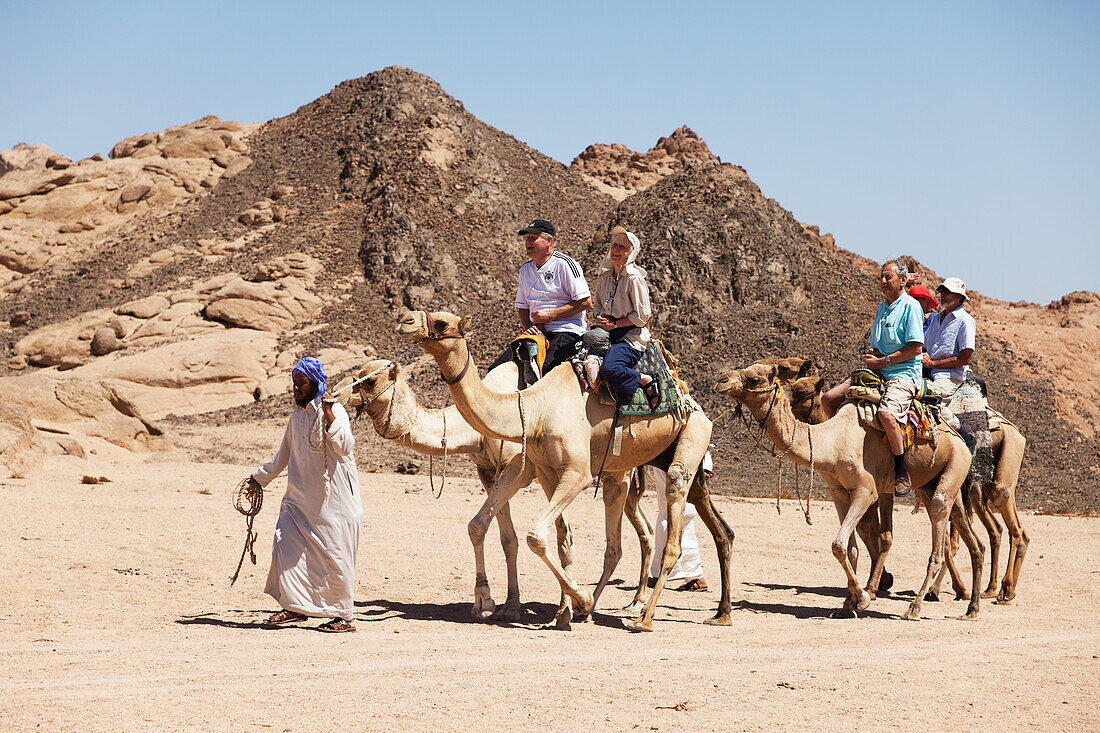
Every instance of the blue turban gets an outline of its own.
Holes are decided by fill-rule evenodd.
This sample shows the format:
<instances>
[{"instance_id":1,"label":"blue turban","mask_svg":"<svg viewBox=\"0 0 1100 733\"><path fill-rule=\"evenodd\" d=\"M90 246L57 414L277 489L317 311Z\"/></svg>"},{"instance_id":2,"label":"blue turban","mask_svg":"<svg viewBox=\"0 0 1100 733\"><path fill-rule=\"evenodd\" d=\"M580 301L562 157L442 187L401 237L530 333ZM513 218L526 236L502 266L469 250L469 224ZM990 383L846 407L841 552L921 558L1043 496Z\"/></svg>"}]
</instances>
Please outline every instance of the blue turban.
<instances>
[{"instance_id":1,"label":"blue turban","mask_svg":"<svg viewBox=\"0 0 1100 733\"><path fill-rule=\"evenodd\" d=\"M320 361L311 357L303 357L295 366L292 371L292 375L298 373L302 373L316 385L317 389L317 396L323 395L327 389L327 375Z\"/></svg>"}]
</instances>

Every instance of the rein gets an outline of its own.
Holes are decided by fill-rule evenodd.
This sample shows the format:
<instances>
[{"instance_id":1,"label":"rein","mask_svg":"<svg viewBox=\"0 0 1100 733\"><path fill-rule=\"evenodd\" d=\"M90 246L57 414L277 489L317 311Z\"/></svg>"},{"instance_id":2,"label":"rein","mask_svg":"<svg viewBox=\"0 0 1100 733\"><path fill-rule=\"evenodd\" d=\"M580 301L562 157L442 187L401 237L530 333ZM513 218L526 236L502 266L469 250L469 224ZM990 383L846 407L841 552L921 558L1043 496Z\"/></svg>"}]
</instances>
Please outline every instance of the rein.
<instances>
[{"instance_id":1,"label":"rein","mask_svg":"<svg viewBox=\"0 0 1100 733\"><path fill-rule=\"evenodd\" d=\"M442 470L441 483L437 494L434 486L434 456L429 455L429 473L430 485L433 498L438 499L441 497L446 478L447 452L446 425L446 413L441 410L440 415L442 419L443 428L443 432L441 440L441 447L443 452L442 461Z\"/></svg>"}]
</instances>

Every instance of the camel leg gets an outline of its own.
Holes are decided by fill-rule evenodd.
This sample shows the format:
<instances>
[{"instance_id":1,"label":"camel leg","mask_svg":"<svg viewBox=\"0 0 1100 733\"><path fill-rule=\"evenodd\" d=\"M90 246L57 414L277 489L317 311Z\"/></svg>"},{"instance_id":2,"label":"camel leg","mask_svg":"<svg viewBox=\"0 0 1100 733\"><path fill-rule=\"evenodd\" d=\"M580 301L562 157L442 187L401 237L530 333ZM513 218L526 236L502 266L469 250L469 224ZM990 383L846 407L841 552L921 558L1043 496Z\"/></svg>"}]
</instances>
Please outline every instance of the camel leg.
<instances>
[{"instance_id":1,"label":"camel leg","mask_svg":"<svg viewBox=\"0 0 1100 733\"><path fill-rule=\"evenodd\" d=\"M599 598L622 556L621 527L624 508L629 493L625 475L616 476L604 473L603 494L605 514L605 536L606 540L603 571L593 594L591 610L593 611Z\"/></svg>"},{"instance_id":2,"label":"camel leg","mask_svg":"<svg viewBox=\"0 0 1100 733\"><path fill-rule=\"evenodd\" d=\"M645 467L638 467L634 472L629 488L625 506L625 513L637 533L640 545L641 563L638 585L634 597L631 602L624 610L633 612L639 610L644 604L651 560L653 551L654 529L642 509L640 503L646 489Z\"/></svg>"},{"instance_id":3,"label":"camel leg","mask_svg":"<svg viewBox=\"0 0 1100 733\"><path fill-rule=\"evenodd\" d=\"M944 547L946 539L949 515L949 506L942 492L938 489L931 497L926 499L923 491L919 493L925 506L931 524L932 538L932 551L929 557L925 579L907 611L903 614L902 618L908 620L919 620L921 602L931 587L944 562Z\"/></svg>"},{"instance_id":4,"label":"camel leg","mask_svg":"<svg viewBox=\"0 0 1100 733\"><path fill-rule=\"evenodd\" d=\"M665 546L663 550L662 565L653 589L641 613L631 625L634 630L652 631L652 621L658 600L668 576L681 554L681 538L683 527L683 511L689 487L702 462L708 446L713 423L700 410L689 414L686 422L679 434L671 463L667 473L666 497L667 529Z\"/></svg>"},{"instance_id":5,"label":"camel leg","mask_svg":"<svg viewBox=\"0 0 1100 733\"><path fill-rule=\"evenodd\" d=\"M703 622L712 625L731 625L731 569L732 546L734 539L734 532L717 510L712 501L703 472L698 471L686 497L695 507L701 519L712 535L718 554L721 578L721 596L718 609L714 617Z\"/></svg>"},{"instance_id":6,"label":"camel leg","mask_svg":"<svg viewBox=\"0 0 1100 733\"><path fill-rule=\"evenodd\" d=\"M955 600L969 600L970 593L954 560L959 546L959 531L953 523L949 525L948 534L945 544L945 552L944 563L937 575L932 587L929 591L929 595L934 594L938 596L943 576L947 573L951 578L952 589L955 595Z\"/></svg>"},{"instance_id":7,"label":"camel leg","mask_svg":"<svg viewBox=\"0 0 1100 733\"><path fill-rule=\"evenodd\" d=\"M875 491L865 487L860 487L851 492L843 488L831 488L838 515L842 515L841 526L831 546L832 553L844 570L847 580L848 596L838 616L854 616L869 606L871 599L860 583L848 559L847 548L858 523L865 513L876 501Z\"/></svg>"},{"instance_id":8,"label":"camel leg","mask_svg":"<svg viewBox=\"0 0 1100 733\"><path fill-rule=\"evenodd\" d=\"M666 489L667 524L666 541L663 551L661 568L653 589L640 614L630 625L634 630L645 631L652 631L652 621L658 599L668 576L681 554L681 542L683 527L683 511L687 493L683 471L681 467L674 465L669 468Z\"/></svg>"},{"instance_id":9,"label":"camel leg","mask_svg":"<svg viewBox=\"0 0 1100 733\"><path fill-rule=\"evenodd\" d=\"M484 559L484 539L494 516L508 509L508 502L532 477L529 471L520 471L519 463L513 460L502 474L502 484L488 496L476 515L468 522L468 532L474 549L476 570L474 598L471 614L475 619L487 619L493 616L496 606L491 596ZM519 607L518 570L516 557L509 557L509 549L505 539L507 531L504 523L498 523L508 565L509 583L509 602L512 597L514 587L516 614L517 620ZM481 476L487 492L492 491L493 480L487 476ZM509 514L506 523L514 536L514 531Z\"/></svg>"},{"instance_id":10,"label":"camel leg","mask_svg":"<svg viewBox=\"0 0 1100 733\"><path fill-rule=\"evenodd\" d=\"M894 495L890 494L880 494L877 501L877 512L879 519L879 532L877 538L877 553L871 556L872 566L866 590L873 600L876 596L883 575L886 556L892 546L892 530ZM874 513L876 506L872 507L868 513ZM867 551L871 554L870 545Z\"/></svg>"},{"instance_id":11,"label":"camel leg","mask_svg":"<svg viewBox=\"0 0 1100 733\"><path fill-rule=\"evenodd\" d=\"M979 519L986 530L990 544L991 566L989 580L986 588L980 595L984 598L991 598L997 595L1000 546L1003 530L984 498L982 487L972 484L973 488L970 495L970 501Z\"/></svg>"},{"instance_id":12,"label":"camel leg","mask_svg":"<svg viewBox=\"0 0 1100 733\"><path fill-rule=\"evenodd\" d=\"M957 530L963 541L967 545L970 555L972 570L972 580L970 596L967 612L962 618L973 619L978 616L981 596L978 590L980 586L984 559L984 550L978 538L973 531L970 519L966 512L960 494L953 504L951 512L951 523L953 528Z\"/></svg>"},{"instance_id":13,"label":"camel leg","mask_svg":"<svg viewBox=\"0 0 1100 733\"><path fill-rule=\"evenodd\" d=\"M565 571L561 565L559 560L547 553L547 538L550 525L555 523L564 510L588 485L588 476L571 467L567 467L562 473L555 486L550 504L527 535L527 543L531 550L543 560L558 581L564 595L572 601L573 608L567 603L561 607L556 615L554 627L563 630L569 630L573 610L586 617L590 612L592 604L592 593L579 587Z\"/></svg>"},{"instance_id":14,"label":"camel leg","mask_svg":"<svg viewBox=\"0 0 1100 733\"><path fill-rule=\"evenodd\" d=\"M875 504L866 512L857 525L857 534L863 541L868 551L871 567L865 589L873 600L880 594L884 594L892 587L894 578L884 567L885 558L883 558L883 566L878 571L879 575L876 581L875 576L878 560L882 553L880 545L880 534L879 507ZM858 571L858 549L853 553L854 539L849 545L849 561L852 565L853 571Z\"/></svg>"},{"instance_id":15,"label":"camel leg","mask_svg":"<svg viewBox=\"0 0 1100 733\"><path fill-rule=\"evenodd\" d=\"M1009 537L1009 546L1007 562L1000 593L995 601L999 604L1009 604L1014 599L1021 566L1027 550L1029 539L1020 522L1013 493L1008 494L999 510L1004 520Z\"/></svg>"}]
</instances>

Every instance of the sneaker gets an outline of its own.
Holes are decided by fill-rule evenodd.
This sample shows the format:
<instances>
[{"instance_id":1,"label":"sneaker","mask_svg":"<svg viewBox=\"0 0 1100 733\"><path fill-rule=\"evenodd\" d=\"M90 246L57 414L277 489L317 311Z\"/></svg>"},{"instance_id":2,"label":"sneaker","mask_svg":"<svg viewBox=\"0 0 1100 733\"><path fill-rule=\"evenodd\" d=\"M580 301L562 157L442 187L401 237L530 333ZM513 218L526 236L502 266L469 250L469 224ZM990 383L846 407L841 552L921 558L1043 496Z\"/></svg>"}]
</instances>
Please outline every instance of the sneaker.
<instances>
[{"instance_id":1,"label":"sneaker","mask_svg":"<svg viewBox=\"0 0 1100 733\"><path fill-rule=\"evenodd\" d=\"M912 487L911 480L907 474L902 476L895 476L895 482L894 495L901 497L907 496L911 493Z\"/></svg>"}]
</instances>

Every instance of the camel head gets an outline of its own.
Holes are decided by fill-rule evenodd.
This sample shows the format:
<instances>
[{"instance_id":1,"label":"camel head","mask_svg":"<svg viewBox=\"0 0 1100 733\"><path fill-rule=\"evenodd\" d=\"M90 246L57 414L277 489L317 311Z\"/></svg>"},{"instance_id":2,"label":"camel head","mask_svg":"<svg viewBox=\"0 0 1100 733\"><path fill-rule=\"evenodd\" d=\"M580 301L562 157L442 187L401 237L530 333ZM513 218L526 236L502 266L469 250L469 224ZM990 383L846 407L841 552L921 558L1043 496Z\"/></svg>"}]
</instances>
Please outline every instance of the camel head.
<instances>
[{"instance_id":1,"label":"camel head","mask_svg":"<svg viewBox=\"0 0 1100 733\"><path fill-rule=\"evenodd\" d=\"M820 396L824 383L824 377L818 376L805 376L789 382L788 386L791 394L792 411L800 421L814 424L824 420L824 413L817 414L820 410Z\"/></svg>"},{"instance_id":2,"label":"camel head","mask_svg":"<svg viewBox=\"0 0 1100 733\"><path fill-rule=\"evenodd\" d=\"M369 362L353 374L355 382L362 379L353 389L355 395L353 402L357 397L360 405L368 405L382 398L390 399L390 388L400 377L400 366L395 362L377 359Z\"/></svg>"},{"instance_id":3,"label":"camel head","mask_svg":"<svg viewBox=\"0 0 1100 733\"><path fill-rule=\"evenodd\" d=\"M454 348L449 344L462 338L470 321L469 317L460 317L447 312L409 311L399 318L396 333L403 338L418 341L424 349L433 355Z\"/></svg>"},{"instance_id":4,"label":"camel head","mask_svg":"<svg viewBox=\"0 0 1100 733\"><path fill-rule=\"evenodd\" d=\"M788 357L790 358L778 359L776 363L778 368L778 378L783 382L793 381L808 375L813 366L813 359L802 357Z\"/></svg>"},{"instance_id":5,"label":"camel head","mask_svg":"<svg viewBox=\"0 0 1100 733\"><path fill-rule=\"evenodd\" d=\"M759 394L762 402L771 392L771 386L775 383L779 373L779 367L774 363L757 363L740 370L734 370L724 373L715 387L715 391L720 394L725 394L737 402L757 402L751 398Z\"/></svg>"}]
</instances>

